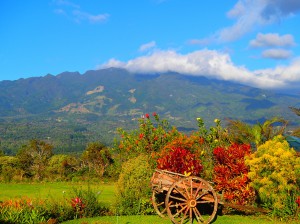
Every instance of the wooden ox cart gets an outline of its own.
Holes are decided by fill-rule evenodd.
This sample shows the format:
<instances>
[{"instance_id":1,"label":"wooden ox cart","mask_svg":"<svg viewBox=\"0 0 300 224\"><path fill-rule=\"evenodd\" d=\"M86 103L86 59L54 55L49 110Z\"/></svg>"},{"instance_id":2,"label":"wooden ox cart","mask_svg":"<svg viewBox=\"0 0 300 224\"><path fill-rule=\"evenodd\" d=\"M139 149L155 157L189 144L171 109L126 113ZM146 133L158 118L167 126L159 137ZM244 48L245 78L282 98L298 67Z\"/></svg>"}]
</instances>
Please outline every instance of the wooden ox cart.
<instances>
[{"instance_id":1,"label":"wooden ox cart","mask_svg":"<svg viewBox=\"0 0 300 224\"><path fill-rule=\"evenodd\" d=\"M163 170L156 169L151 179L152 195L152 203L157 213L162 217L169 217L174 224L191 223L195 220L199 223L209 223L213 221L216 215L218 208L219 200L216 193L210 183L196 176L188 176Z\"/></svg>"}]
</instances>

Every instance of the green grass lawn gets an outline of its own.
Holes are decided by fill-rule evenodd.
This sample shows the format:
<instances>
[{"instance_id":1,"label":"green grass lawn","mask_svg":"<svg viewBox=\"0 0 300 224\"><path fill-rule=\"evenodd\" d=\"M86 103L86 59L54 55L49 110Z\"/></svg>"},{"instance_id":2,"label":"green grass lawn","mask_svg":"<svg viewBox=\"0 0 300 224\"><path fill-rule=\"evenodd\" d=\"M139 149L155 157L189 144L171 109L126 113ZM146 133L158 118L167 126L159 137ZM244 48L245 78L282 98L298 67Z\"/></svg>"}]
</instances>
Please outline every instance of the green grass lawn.
<instances>
[{"instance_id":1,"label":"green grass lawn","mask_svg":"<svg viewBox=\"0 0 300 224\"><path fill-rule=\"evenodd\" d=\"M85 219L73 220L62 223L65 224L171 224L172 222L168 219L164 219L157 216L118 216L120 217L115 216L107 217L100 217ZM250 216L230 215L226 215L222 216L218 216L218 217L214 224L287 224L285 223L292 224L299 224L299 222L294 221L276 221L272 220L267 217L263 216L258 217L256 216Z\"/></svg>"},{"instance_id":2,"label":"green grass lawn","mask_svg":"<svg viewBox=\"0 0 300 224\"><path fill-rule=\"evenodd\" d=\"M4 200L23 197L25 196L30 198L41 199L53 198L58 199L62 199L71 195L74 191L74 189L88 189L88 185L92 190L96 192L100 192L99 200L100 200L107 205L111 204L114 197L114 184L106 184L102 183L96 184L81 183L59 182L47 182L45 183L0 183L0 201L4 201Z\"/></svg>"},{"instance_id":3,"label":"green grass lawn","mask_svg":"<svg viewBox=\"0 0 300 224\"><path fill-rule=\"evenodd\" d=\"M112 183L108 184L104 183L95 184L81 183L57 182L51 183L50 181L45 183L0 183L0 201L21 197L25 196L31 198L44 199L51 198L59 200L69 196L69 195L73 193L74 188L79 189L87 189L88 186L96 192L100 191L99 200L109 206L112 204L115 198L114 189L114 184ZM63 223L66 224L113 224L111 223L118 224L169 224L172 222L168 219L163 219L156 215L150 216L108 216L85 219L74 220ZM275 221L265 216L255 216L226 215L222 216L218 216L217 220L213 223L218 224L279 224L284 223L295 224L300 222Z\"/></svg>"}]
</instances>

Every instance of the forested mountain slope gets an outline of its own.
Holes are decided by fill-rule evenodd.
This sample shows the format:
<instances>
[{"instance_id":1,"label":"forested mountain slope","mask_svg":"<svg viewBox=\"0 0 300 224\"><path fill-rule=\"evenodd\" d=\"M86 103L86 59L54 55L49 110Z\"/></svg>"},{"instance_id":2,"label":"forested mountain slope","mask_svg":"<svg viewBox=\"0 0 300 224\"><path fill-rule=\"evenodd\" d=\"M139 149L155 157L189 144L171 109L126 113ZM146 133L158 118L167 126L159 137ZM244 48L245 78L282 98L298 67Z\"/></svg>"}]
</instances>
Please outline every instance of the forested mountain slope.
<instances>
[{"instance_id":1,"label":"forested mountain slope","mask_svg":"<svg viewBox=\"0 0 300 224\"><path fill-rule=\"evenodd\" d=\"M121 126L129 128L136 124L136 119L147 113L157 112L162 118L168 119L173 124L185 130L191 130L196 128L195 118L201 117L209 123L216 118L223 120L227 118L238 119L252 123L276 116L283 117L293 124L299 123L299 118L289 110L289 106L300 105L299 96L282 94L250 87L230 82L210 79L201 76L197 77L174 73L141 75L142 74L132 74L122 69L110 68L101 70L87 71L84 75L77 72L65 72L56 76L50 75L40 77L0 82L0 133L1 147L8 152L15 152L20 144L31 138L47 139L55 145L57 151L80 151L85 146L86 142L98 140L107 143L111 143L117 127Z\"/></svg>"}]
</instances>

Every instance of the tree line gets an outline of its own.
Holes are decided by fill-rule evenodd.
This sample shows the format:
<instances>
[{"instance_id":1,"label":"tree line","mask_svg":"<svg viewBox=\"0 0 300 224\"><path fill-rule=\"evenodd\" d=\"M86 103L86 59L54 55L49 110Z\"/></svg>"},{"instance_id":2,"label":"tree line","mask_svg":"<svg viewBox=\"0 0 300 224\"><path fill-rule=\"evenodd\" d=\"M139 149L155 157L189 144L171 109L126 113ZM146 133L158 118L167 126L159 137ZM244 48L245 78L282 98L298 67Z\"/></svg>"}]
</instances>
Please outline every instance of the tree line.
<instances>
[{"instance_id":1,"label":"tree line","mask_svg":"<svg viewBox=\"0 0 300 224\"><path fill-rule=\"evenodd\" d=\"M4 155L1 151L0 158L0 180L5 182L14 181L43 181L41 180L62 181L79 180L87 178L101 178L105 175L108 175L108 166L113 165L112 155L108 148L100 142L93 142L88 144L83 152L77 155L73 154L53 154L53 145L41 140L33 139L26 144L22 146L15 156Z\"/></svg>"}]
</instances>

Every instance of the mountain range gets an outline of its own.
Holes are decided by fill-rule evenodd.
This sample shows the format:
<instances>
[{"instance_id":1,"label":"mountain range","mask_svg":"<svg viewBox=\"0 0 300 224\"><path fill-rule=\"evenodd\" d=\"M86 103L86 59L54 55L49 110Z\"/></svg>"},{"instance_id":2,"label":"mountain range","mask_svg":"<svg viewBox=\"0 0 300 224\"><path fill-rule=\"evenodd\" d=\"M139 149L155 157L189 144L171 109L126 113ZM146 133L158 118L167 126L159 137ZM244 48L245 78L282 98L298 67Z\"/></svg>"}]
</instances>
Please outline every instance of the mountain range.
<instances>
[{"instance_id":1,"label":"mountain range","mask_svg":"<svg viewBox=\"0 0 300 224\"><path fill-rule=\"evenodd\" d=\"M35 77L10 81L0 81L0 138L2 150L8 153L15 153L18 147L32 137L52 141L58 151L80 151L88 141L99 140L109 144L111 143L117 127L136 128L136 120L146 113L155 112L183 131L195 130L197 128L196 117L202 117L210 126L215 118L223 120L230 119L236 119L251 123L255 123L275 116L287 119L291 125L299 125L300 120L288 107L293 106L300 106L300 99L298 95L279 93L269 90L264 90L227 81L206 78L205 76L191 76L171 72L162 74L133 74L123 69L115 68L92 70L82 74L75 72L65 72L55 76L49 74L43 77Z\"/></svg>"}]
</instances>

